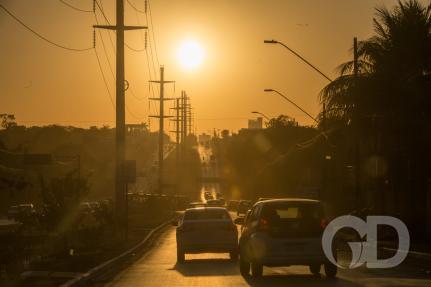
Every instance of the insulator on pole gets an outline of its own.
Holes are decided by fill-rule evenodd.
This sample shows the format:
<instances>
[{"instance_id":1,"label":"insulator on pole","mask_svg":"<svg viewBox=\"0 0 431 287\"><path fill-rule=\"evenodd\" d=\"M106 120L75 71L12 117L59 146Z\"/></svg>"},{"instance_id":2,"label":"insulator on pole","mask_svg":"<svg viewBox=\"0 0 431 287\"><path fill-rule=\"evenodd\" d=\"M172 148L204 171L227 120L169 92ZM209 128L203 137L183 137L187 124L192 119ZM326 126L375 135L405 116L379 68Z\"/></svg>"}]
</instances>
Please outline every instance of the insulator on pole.
<instances>
[{"instance_id":1,"label":"insulator on pole","mask_svg":"<svg viewBox=\"0 0 431 287\"><path fill-rule=\"evenodd\" d=\"M93 11L95 14L96 10L96 0L93 0Z\"/></svg>"},{"instance_id":2,"label":"insulator on pole","mask_svg":"<svg viewBox=\"0 0 431 287\"><path fill-rule=\"evenodd\" d=\"M145 51L147 49L148 41L148 37L147 30L145 30Z\"/></svg>"},{"instance_id":3,"label":"insulator on pole","mask_svg":"<svg viewBox=\"0 0 431 287\"><path fill-rule=\"evenodd\" d=\"M93 48L97 47L96 46L96 33L94 28L93 30Z\"/></svg>"},{"instance_id":4,"label":"insulator on pole","mask_svg":"<svg viewBox=\"0 0 431 287\"><path fill-rule=\"evenodd\" d=\"M145 0L145 11L144 9L145 13L147 13L148 1L149 0Z\"/></svg>"}]
</instances>

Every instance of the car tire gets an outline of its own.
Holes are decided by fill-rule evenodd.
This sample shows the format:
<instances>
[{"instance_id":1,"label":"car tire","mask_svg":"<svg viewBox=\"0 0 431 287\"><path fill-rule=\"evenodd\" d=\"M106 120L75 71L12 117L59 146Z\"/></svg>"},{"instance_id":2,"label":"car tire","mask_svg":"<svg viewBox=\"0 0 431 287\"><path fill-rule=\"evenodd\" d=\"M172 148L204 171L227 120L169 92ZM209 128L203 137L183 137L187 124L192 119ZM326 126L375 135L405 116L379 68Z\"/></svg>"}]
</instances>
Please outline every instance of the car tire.
<instances>
[{"instance_id":1,"label":"car tire","mask_svg":"<svg viewBox=\"0 0 431 287\"><path fill-rule=\"evenodd\" d=\"M252 277L254 278L258 278L262 277L263 271L263 265L259 263L256 262L252 262L251 265L251 269Z\"/></svg>"},{"instance_id":2,"label":"car tire","mask_svg":"<svg viewBox=\"0 0 431 287\"><path fill-rule=\"evenodd\" d=\"M185 255L184 251L179 248L177 248L177 262L180 263L184 263L185 261Z\"/></svg>"},{"instance_id":3,"label":"car tire","mask_svg":"<svg viewBox=\"0 0 431 287\"><path fill-rule=\"evenodd\" d=\"M238 251L236 250L231 251L229 252L230 258L232 261L237 261L238 259Z\"/></svg>"},{"instance_id":4,"label":"car tire","mask_svg":"<svg viewBox=\"0 0 431 287\"><path fill-rule=\"evenodd\" d=\"M333 279L336 278L338 268L337 267L337 266L331 263L325 263L324 266L325 273L327 278L329 279Z\"/></svg>"},{"instance_id":5,"label":"car tire","mask_svg":"<svg viewBox=\"0 0 431 287\"><path fill-rule=\"evenodd\" d=\"M240 272L243 277L248 276L250 272L250 264L246 259L245 257L240 255L240 263L239 261L240 268Z\"/></svg>"},{"instance_id":6,"label":"car tire","mask_svg":"<svg viewBox=\"0 0 431 287\"><path fill-rule=\"evenodd\" d=\"M310 272L314 275L319 275L320 273L321 265L319 264L313 264L309 266Z\"/></svg>"}]
</instances>

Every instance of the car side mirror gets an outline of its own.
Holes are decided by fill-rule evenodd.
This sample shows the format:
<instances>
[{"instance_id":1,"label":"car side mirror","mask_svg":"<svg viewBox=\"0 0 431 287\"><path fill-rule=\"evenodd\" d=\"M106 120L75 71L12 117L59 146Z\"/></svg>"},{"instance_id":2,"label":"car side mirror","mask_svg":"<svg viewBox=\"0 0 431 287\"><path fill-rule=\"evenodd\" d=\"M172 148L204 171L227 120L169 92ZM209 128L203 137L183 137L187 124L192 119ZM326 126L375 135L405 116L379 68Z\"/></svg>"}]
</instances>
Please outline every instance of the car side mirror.
<instances>
[{"instance_id":1,"label":"car side mirror","mask_svg":"<svg viewBox=\"0 0 431 287\"><path fill-rule=\"evenodd\" d=\"M234 222L236 225L244 225L244 217L239 217L235 219Z\"/></svg>"},{"instance_id":2,"label":"car side mirror","mask_svg":"<svg viewBox=\"0 0 431 287\"><path fill-rule=\"evenodd\" d=\"M171 220L171 225L174 226L178 226L178 220L173 220L172 222Z\"/></svg>"}]
</instances>

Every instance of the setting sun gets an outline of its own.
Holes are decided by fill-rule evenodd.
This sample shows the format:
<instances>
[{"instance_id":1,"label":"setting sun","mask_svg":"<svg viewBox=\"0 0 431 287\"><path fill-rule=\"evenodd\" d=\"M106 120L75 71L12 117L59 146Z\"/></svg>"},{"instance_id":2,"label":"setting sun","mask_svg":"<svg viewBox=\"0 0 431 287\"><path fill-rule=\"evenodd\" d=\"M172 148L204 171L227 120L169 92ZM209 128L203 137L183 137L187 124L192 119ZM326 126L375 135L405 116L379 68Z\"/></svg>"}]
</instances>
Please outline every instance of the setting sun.
<instances>
[{"instance_id":1,"label":"setting sun","mask_svg":"<svg viewBox=\"0 0 431 287\"><path fill-rule=\"evenodd\" d=\"M204 52L202 46L197 42L193 40L186 40L181 43L177 51L177 57L182 67L187 70L193 70L200 66L204 58Z\"/></svg>"}]
</instances>

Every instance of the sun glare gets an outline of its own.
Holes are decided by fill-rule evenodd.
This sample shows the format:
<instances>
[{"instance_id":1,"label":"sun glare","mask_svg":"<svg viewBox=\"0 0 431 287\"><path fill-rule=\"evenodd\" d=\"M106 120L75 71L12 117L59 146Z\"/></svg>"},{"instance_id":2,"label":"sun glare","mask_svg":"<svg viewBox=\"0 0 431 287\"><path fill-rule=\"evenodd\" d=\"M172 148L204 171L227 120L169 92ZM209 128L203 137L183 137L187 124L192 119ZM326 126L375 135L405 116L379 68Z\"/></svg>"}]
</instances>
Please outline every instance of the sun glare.
<instances>
[{"instance_id":1,"label":"sun glare","mask_svg":"<svg viewBox=\"0 0 431 287\"><path fill-rule=\"evenodd\" d=\"M193 70L199 67L201 64L204 58L204 52L201 45L197 42L192 40L188 40L183 42L182 42L178 49L177 53L177 57L182 67L187 70Z\"/></svg>"}]
</instances>

